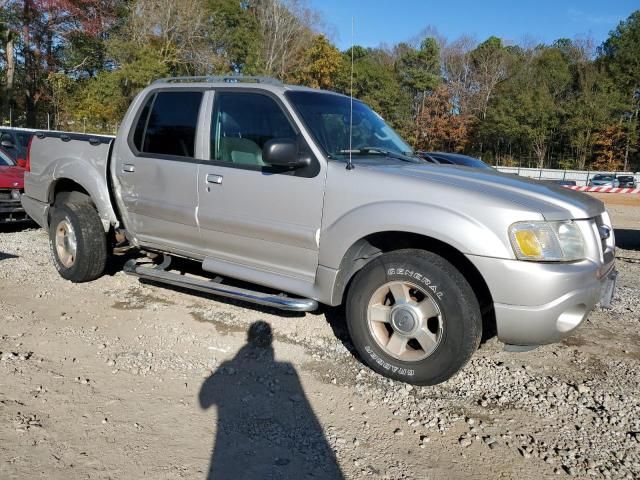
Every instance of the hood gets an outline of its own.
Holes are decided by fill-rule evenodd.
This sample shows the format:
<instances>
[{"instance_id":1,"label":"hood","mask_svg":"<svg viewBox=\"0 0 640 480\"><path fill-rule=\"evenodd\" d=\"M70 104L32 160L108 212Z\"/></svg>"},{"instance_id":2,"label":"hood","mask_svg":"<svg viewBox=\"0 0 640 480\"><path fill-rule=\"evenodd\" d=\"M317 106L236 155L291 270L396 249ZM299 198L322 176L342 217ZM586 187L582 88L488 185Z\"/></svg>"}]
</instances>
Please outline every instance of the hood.
<instances>
[{"instance_id":1,"label":"hood","mask_svg":"<svg viewBox=\"0 0 640 480\"><path fill-rule=\"evenodd\" d=\"M24 187L24 177L25 169L17 166L0 166L0 188L5 189L13 189L17 188L22 190Z\"/></svg>"},{"instance_id":2,"label":"hood","mask_svg":"<svg viewBox=\"0 0 640 480\"><path fill-rule=\"evenodd\" d=\"M458 166L426 165L376 165L371 168L383 171L387 174L407 176L426 181L449 185L472 194L475 192L484 196L493 196L542 215L548 220L560 220L589 218L599 215L605 211L603 202L588 195L555 184L528 179L514 175L501 173L494 170L480 169Z\"/></svg>"}]
</instances>

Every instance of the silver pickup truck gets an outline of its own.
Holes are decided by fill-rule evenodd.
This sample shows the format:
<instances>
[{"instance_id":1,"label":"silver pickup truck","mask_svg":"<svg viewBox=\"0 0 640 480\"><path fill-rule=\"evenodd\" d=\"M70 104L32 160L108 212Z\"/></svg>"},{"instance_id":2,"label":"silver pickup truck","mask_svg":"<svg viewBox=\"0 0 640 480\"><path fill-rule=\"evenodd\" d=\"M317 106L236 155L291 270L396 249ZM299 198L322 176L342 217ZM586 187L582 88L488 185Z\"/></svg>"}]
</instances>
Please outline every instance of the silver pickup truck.
<instances>
[{"instance_id":1,"label":"silver pickup truck","mask_svg":"<svg viewBox=\"0 0 640 480\"><path fill-rule=\"evenodd\" d=\"M348 329L361 360L384 376L415 384L435 384L446 380L464 366L478 346L483 332L494 330L508 349L523 350L559 340L577 329L597 303L609 304L615 283L613 229L603 204L594 198L551 185L485 170L425 163L378 115L363 103L335 93L282 84L268 78L206 77L161 79L142 91L131 105L116 137L38 132L31 144L23 205L30 216L49 232L52 259L61 276L76 283L99 278L115 245L141 249L156 259L155 264L128 261L124 271L147 279L287 310L312 311L321 303L332 306L345 304ZM171 258L180 257L201 263L202 275L185 275L171 269Z\"/></svg>"}]
</instances>

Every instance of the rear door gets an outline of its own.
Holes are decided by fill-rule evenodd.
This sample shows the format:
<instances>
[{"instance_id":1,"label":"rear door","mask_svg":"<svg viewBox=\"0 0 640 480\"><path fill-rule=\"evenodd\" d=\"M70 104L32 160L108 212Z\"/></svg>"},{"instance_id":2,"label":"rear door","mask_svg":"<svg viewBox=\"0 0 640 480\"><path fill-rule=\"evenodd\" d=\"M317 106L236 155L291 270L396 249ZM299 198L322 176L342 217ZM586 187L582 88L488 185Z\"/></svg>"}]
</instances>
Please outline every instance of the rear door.
<instances>
[{"instance_id":1,"label":"rear door","mask_svg":"<svg viewBox=\"0 0 640 480\"><path fill-rule=\"evenodd\" d=\"M197 217L199 222L203 248L207 257L204 268L260 283L271 275L279 275L300 281L313 282L318 264L318 242L323 200L324 174L320 163L311 151L308 144L283 103L279 98L263 90L245 91L230 88L209 92L208 102L213 104L208 115L209 145L209 161L200 163L198 178L199 204ZM273 139L292 139L298 142L300 155L310 155L311 165L300 170L286 171L269 166L262 159L262 150L266 142Z\"/></svg>"},{"instance_id":2,"label":"rear door","mask_svg":"<svg viewBox=\"0 0 640 480\"><path fill-rule=\"evenodd\" d=\"M134 127L127 141L128 147L114 149L115 175L120 185L122 202L125 210L126 226L143 244L162 247L175 252L190 255L198 254L194 246L199 242L199 233L196 216L198 198L196 181L198 172L196 144L198 119L203 96L202 90L173 88L165 90L152 91L146 99L134 123Z\"/></svg>"}]
</instances>

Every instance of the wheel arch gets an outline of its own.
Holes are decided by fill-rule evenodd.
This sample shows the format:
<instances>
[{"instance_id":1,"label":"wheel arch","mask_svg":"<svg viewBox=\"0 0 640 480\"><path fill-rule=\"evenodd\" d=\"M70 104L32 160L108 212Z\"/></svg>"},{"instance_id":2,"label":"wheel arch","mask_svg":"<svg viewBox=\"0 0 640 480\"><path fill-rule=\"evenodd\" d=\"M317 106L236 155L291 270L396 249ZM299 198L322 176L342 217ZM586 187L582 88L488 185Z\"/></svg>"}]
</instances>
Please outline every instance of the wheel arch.
<instances>
[{"instance_id":1,"label":"wheel arch","mask_svg":"<svg viewBox=\"0 0 640 480\"><path fill-rule=\"evenodd\" d=\"M359 239L348 248L341 261L334 287L332 299L334 304L342 304L351 283L358 272L366 265L382 254L402 249L413 248L432 252L442 257L452 264L465 278L469 283L479 303L483 317L483 334L491 336L495 333L496 328L493 310L493 299L488 286L480 271L473 264L460 250L436 238L421 234L399 231L380 231L365 236Z\"/></svg>"},{"instance_id":2,"label":"wheel arch","mask_svg":"<svg viewBox=\"0 0 640 480\"><path fill-rule=\"evenodd\" d=\"M65 176L57 179L49 186L48 201L52 208L49 209L47 220L49 223L51 217L51 213L56 201L58 201L62 198L73 201L89 200L99 214L105 233L109 232L112 226L116 221L114 212L109 203L106 203L99 193L100 188L77 179Z\"/></svg>"}]
</instances>

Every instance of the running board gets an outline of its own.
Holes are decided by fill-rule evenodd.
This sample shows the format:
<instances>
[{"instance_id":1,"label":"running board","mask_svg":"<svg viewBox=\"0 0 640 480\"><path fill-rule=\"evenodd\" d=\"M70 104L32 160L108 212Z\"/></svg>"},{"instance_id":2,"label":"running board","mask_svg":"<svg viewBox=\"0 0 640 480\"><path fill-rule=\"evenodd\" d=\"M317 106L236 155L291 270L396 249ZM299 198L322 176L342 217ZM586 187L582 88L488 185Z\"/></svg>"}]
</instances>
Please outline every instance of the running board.
<instances>
[{"instance_id":1,"label":"running board","mask_svg":"<svg viewBox=\"0 0 640 480\"><path fill-rule=\"evenodd\" d=\"M141 266L132 259L125 263L123 269L125 273L146 279L187 289L195 290L216 295L288 311L297 311L301 312L314 311L319 307L316 300L304 298L295 298L258 292L222 284L219 278L212 280L202 280L167 271L168 261L156 267L149 267Z\"/></svg>"}]
</instances>

